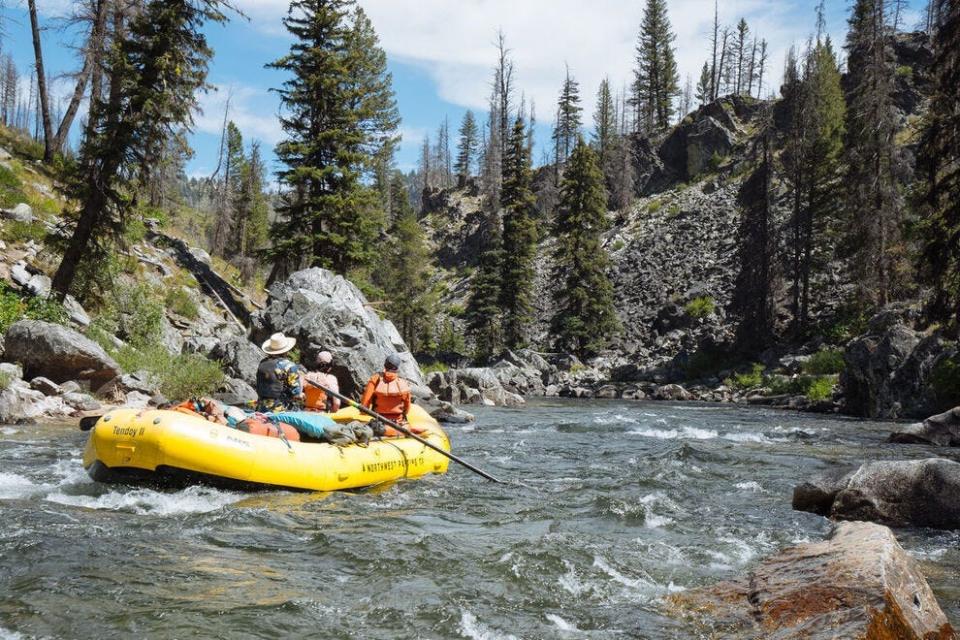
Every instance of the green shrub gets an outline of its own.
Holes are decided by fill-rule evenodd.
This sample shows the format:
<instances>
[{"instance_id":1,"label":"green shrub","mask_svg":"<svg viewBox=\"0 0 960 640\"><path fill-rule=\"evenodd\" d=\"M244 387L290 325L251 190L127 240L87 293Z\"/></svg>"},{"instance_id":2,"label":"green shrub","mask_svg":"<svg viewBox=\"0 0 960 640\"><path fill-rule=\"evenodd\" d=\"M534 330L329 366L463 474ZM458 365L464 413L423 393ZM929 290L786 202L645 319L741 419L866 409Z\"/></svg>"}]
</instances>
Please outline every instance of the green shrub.
<instances>
[{"instance_id":1,"label":"green shrub","mask_svg":"<svg viewBox=\"0 0 960 640\"><path fill-rule=\"evenodd\" d=\"M15 220L5 220L0 231L0 238L7 242L14 243L24 243L32 240L38 243L43 242L47 235L46 227L41 223L37 222L26 222Z\"/></svg>"},{"instance_id":2,"label":"green shrub","mask_svg":"<svg viewBox=\"0 0 960 640\"><path fill-rule=\"evenodd\" d=\"M705 318L713 314L716 306L713 298L709 296L696 297L685 305L685 312L689 317L697 319Z\"/></svg>"},{"instance_id":3,"label":"green shrub","mask_svg":"<svg viewBox=\"0 0 960 640\"><path fill-rule=\"evenodd\" d=\"M725 156L721 154L716 150L712 155L709 161L709 166L712 171L718 170L725 160Z\"/></svg>"},{"instance_id":4,"label":"green shrub","mask_svg":"<svg viewBox=\"0 0 960 640\"><path fill-rule=\"evenodd\" d=\"M895 75L900 78L909 78L913 76L913 68L907 65L899 65L895 71Z\"/></svg>"},{"instance_id":5,"label":"green shrub","mask_svg":"<svg viewBox=\"0 0 960 640\"><path fill-rule=\"evenodd\" d=\"M817 376L810 379L806 386L805 394L809 400L816 402L823 401L829 399L832 395L836 380L835 376Z\"/></svg>"},{"instance_id":6,"label":"green shrub","mask_svg":"<svg viewBox=\"0 0 960 640\"><path fill-rule=\"evenodd\" d=\"M0 333L5 333L11 324L22 319L42 320L62 324L67 321L67 313L60 304L52 300L36 297L22 297L4 283L0 283Z\"/></svg>"},{"instance_id":7,"label":"green shrub","mask_svg":"<svg viewBox=\"0 0 960 640\"><path fill-rule=\"evenodd\" d=\"M824 349L812 355L808 361L803 364L802 368L804 373L812 375L827 375L838 374L842 372L845 366L843 352L839 349Z\"/></svg>"},{"instance_id":8,"label":"green shrub","mask_svg":"<svg viewBox=\"0 0 960 640\"><path fill-rule=\"evenodd\" d=\"M165 299L166 307L181 316L193 320L199 318L199 311L195 302L188 292L181 287L171 287L167 292Z\"/></svg>"},{"instance_id":9,"label":"green shrub","mask_svg":"<svg viewBox=\"0 0 960 640\"><path fill-rule=\"evenodd\" d=\"M682 211L680 205L676 203L672 203L668 209L667 214L667 218L671 219L675 218L680 215Z\"/></svg>"},{"instance_id":10,"label":"green shrub","mask_svg":"<svg viewBox=\"0 0 960 640\"><path fill-rule=\"evenodd\" d=\"M157 343L162 336L163 328L164 306L156 297L153 289L144 283L133 285L118 285L107 296L101 314L99 326L107 332L118 336L136 348Z\"/></svg>"},{"instance_id":11,"label":"green shrub","mask_svg":"<svg viewBox=\"0 0 960 640\"><path fill-rule=\"evenodd\" d=\"M659 200L654 200L647 205L647 212L651 214L655 213L661 209L663 205L663 202Z\"/></svg>"},{"instance_id":12,"label":"green shrub","mask_svg":"<svg viewBox=\"0 0 960 640\"><path fill-rule=\"evenodd\" d=\"M4 166L0 165L0 207L5 208L11 208L26 200L25 195L22 190L22 183L15 173L10 169Z\"/></svg>"},{"instance_id":13,"label":"green shrub","mask_svg":"<svg viewBox=\"0 0 960 640\"><path fill-rule=\"evenodd\" d=\"M763 377L764 365L757 363L752 363L750 372L744 373L737 373L731 379L726 381L728 385L741 390L757 387L762 385L764 380Z\"/></svg>"},{"instance_id":14,"label":"green shrub","mask_svg":"<svg viewBox=\"0 0 960 640\"><path fill-rule=\"evenodd\" d=\"M625 243L622 239L618 239L613 242L610 248L611 251L615 252L619 251L625 247Z\"/></svg>"},{"instance_id":15,"label":"green shrub","mask_svg":"<svg viewBox=\"0 0 960 640\"><path fill-rule=\"evenodd\" d=\"M422 373L425 375L436 372L441 373L445 373L449 371L450 367L444 363L438 361L422 366L421 369Z\"/></svg>"},{"instance_id":16,"label":"green shrub","mask_svg":"<svg viewBox=\"0 0 960 640\"><path fill-rule=\"evenodd\" d=\"M196 354L171 355L162 345L154 344L138 348L128 345L112 353L114 357L124 371L146 371L156 376L160 383L160 392L170 400L181 400L193 396L214 393L224 380L224 375L218 363Z\"/></svg>"},{"instance_id":17,"label":"green shrub","mask_svg":"<svg viewBox=\"0 0 960 640\"><path fill-rule=\"evenodd\" d=\"M437 348L438 352L455 353L460 354L466 351L465 341L462 332L458 331L452 321L446 319L437 342Z\"/></svg>"},{"instance_id":18,"label":"green shrub","mask_svg":"<svg viewBox=\"0 0 960 640\"><path fill-rule=\"evenodd\" d=\"M7 390L14 379L14 376L8 372L4 371L0 371L0 391Z\"/></svg>"}]
</instances>

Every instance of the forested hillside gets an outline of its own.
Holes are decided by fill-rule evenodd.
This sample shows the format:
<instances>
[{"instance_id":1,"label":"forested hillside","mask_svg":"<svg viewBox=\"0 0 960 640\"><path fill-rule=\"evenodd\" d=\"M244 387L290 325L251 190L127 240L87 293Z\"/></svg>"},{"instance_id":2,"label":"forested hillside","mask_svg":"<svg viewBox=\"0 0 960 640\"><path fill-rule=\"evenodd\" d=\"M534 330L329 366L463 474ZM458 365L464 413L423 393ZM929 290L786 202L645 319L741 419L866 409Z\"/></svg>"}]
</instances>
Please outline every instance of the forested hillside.
<instances>
[{"instance_id":1,"label":"forested hillside","mask_svg":"<svg viewBox=\"0 0 960 640\"><path fill-rule=\"evenodd\" d=\"M500 33L491 55L489 107L425 138L418 170L405 173L395 167L401 121L386 58L371 20L353 0L295 0L283 24L292 43L286 56L262 62L282 73L277 182L268 174L263 150L225 112L217 168L206 178L187 178L188 136L212 55L205 27L241 17L221 0L83 0L73 16L84 36L72 98L61 111L49 103L35 4L30 1L36 60L23 79L7 57L0 92L6 145L24 161L34 157L51 190L42 200L24 191L21 167L7 164L3 176L4 238L13 246L33 242L29 269L51 279L49 305L80 304L92 317L116 317L121 284L138 278L136 266L124 261L151 230L187 241L211 254L213 270L256 302L271 285L306 267L325 267L354 281L380 313L394 321L407 345L435 369L500 362L519 351L551 355L554 373L537 372L552 393L644 395L649 384L684 383L702 398L806 396L809 404L878 415L914 414L959 399L960 245L957 102L958 8L946 0L932 0L917 31L880 0L857 0L851 8L845 42L834 42L826 33L823 2L810 17L809 40L788 52L786 69L771 69L769 43L744 19L726 26L715 13L699 78L680 79L667 0L646 0L630 83L606 79L597 87L582 87L568 67L554 105L534 105L524 97L506 34ZM880 374L873 359L895 329L910 333ZM911 397L892 397L884 381L917 369ZM550 151L535 159L537 118L551 122ZM26 313L36 292L24 286L9 322ZM13 214L21 201L43 210L39 217ZM106 333L128 340L115 321Z\"/></svg>"}]
</instances>

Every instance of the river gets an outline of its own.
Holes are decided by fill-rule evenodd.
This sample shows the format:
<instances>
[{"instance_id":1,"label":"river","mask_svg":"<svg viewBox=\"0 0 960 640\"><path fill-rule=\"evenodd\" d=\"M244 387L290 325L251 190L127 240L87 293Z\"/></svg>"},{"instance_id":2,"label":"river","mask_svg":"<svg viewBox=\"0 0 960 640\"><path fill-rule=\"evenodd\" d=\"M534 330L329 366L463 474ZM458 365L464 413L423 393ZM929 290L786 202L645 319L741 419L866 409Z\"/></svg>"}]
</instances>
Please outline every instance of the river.
<instances>
[{"instance_id":1,"label":"river","mask_svg":"<svg viewBox=\"0 0 960 640\"><path fill-rule=\"evenodd\" d=\"M537 401L522 409L480 408L476 424L448 428L456 453L515 484L496 486L453 464L448 474L357 493L320 494L277 492L242 494L197 487L175 492L93 484L81 469L80 454L86 434L60 426L0 426L0 639L53 638L464 638L480 640L515 638L689 638L689 626L664 614L662 596L728 578L782 546L822 538L830 528L826 519L789 508L793 485L835 464L953 453L883 442L893 425L734 406L656 403ZM960 532L898 530L899 541L918 559L951 622L960 623Z\"/></svg>"}]
</instances>

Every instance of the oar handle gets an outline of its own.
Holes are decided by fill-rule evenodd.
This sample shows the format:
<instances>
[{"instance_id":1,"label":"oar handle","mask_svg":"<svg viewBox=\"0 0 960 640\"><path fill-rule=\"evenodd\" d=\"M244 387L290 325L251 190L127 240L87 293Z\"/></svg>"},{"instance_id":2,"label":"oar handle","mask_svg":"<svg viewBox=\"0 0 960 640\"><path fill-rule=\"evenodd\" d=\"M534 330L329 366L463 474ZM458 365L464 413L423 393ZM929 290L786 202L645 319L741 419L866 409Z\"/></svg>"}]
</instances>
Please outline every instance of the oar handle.
<instances>
[{"instance_id":1,"label":"oar handle","mask_svg":"<svg viewBox=\"0 0 960 640\"><path fill-rule=\"evenodd\" d=\"M463 460L457 456L437 446L425 439L415 434L405 427L389 419L342 394L334 391L323 385L314 382L306 379L307 383L344 402L348 405L356 408L367 415L388 425L407 436L436 451L463 466L489 480L498 483L505 483L505 482Z\"/></svg>"}]
</instances>

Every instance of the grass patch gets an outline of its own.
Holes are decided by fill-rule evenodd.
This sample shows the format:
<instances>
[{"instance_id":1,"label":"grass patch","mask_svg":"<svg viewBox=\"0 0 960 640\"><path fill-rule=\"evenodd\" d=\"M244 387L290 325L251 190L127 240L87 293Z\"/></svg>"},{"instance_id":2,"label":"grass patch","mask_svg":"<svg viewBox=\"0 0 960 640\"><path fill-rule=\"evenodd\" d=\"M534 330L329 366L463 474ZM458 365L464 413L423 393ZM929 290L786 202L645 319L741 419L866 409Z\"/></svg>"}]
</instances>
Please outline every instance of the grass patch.
<instances>
[{"instance_id":1,"label":"grass patch","mask_svg":"<svg viewBox=\"0 0 960 640\"><path fill-rule=\"evenodd\" d=\"M131 372L143 370L155 376L160 382L160 392L170 400L180 400L199 395L214 393L224 380L224 375L218 363L196 354L171 355L162 345L155 345L138 348L128 345L112 353L114 357L123 370Z\"/></svg>"},{"instance_id":2,"label":"grass patch","mask_svg":"<svg viewBox=\"0 0 960 640\"><path fill-rule=\"evenodd\" d=\"M715 302L713 298L709 296L701 296L693 299L685 305L685 312L690 318L701 319L708 317L714 313L716 308Z\"/></svg>"},{"instance_id":3,"label":"grass patch","mask_svg":"<svg viewBox=\"0 0 960 640\"><path fill-rule=\"evenodd\" d=\"M622 239L618 239L613 242L610 248L611 251L615 252L619 251L625 247L625 243Z\"/></svg>"},{"instance_id":4,"label":"grass patch","mask_svg":"<svg viewBox=\"0 0 960 640\"><path fill-rule=\"evenodd\" d=\"M765 367L760 363L753 363L749 372L740 373L734 374L734 376L724 381L727 386L741 390L753 388L761 386L764 382L763 372Z\"/></svg>"},{"instance_id":5,"label":"grass patch","mask_svg":"<svg viewBox=\"0 0 960 640\"><path fill-rule=\"evenodd\" d=\"M764 381L774 395L803 395L813 402L818 402L826 400L832 397L833 390L838 380L837 375L801 375L791 378L781 376L771 377Z\"/></svg>"},{"instance_id":6,"label":"grass patch","mask_svg":"<svg viewBox=\"0 0 960 640\"><path fill-rule=\"evenodd\" d=\"M647 205L647 213L653 214L659 211L663 206L663 202L659 200L654 200Z\"/></svg>"},{"instance_id":7,"label":"grass patch","mask_svg":"<svg viewBox=\"0 0 960 640\"><path fill-rule=\"evenodd\" d=\"M0 283L0 333L5 333L9 326L21 319L31 319L63 324L67 321L67 313L59 303L44 298L34 297L22 297L5 283Z\"/></svg>"},{"instance_id":8,"label":"grass patch","mask_svg":"<svg viewBox=\"0 0 960 640\"><path fill-rule=\"evenodd\" d=\"M676 203L670 205L667 211L667 218L671 220L678 217L682 212L680 205Z\"/></svg>"},{"instance_id":9,"label":"grass patch","mask_svg":"<svg viewBox=\"0 0 960 640\"><path fill-rule=\"evenodd\" d=\"M165 298L166 307L175 313L188 319L194 320L199 317L199 311L197 305L190 294L181 287L177 286L168 289Z\"/></svg>"},{"instance_id":10,"label":"grass patch","mask_svg":"<svg viewBox=\"0 0 960 640\"><path fill-rule=\"evenodd\" d=\"M0 208L11 208L20 203L25 201L26 197L22 189L22 184L15 172L5 166L0 165Z\"/></svg>"},{"instance_id":11,"label":"grass patch","mask_svg":"<svg viewBox=\"0 0 960 640\"><path fill-rule=\"evenodd\" d=\"M164 306L153 291L148 285L142 283L131 286L118 284L105 300L96 324L100 329L110 334L115 335L137 348L157 343L162 336L163 328Z\"/></svg>"},{"instance_id":12,"label":"grass patch","mask_svg":"<svg viewBox=\"0 0 960 640\"><path fill-rule=\"evenodd\" d=\"M10 373L6 371L0 371L0 391L7 390L14 379L14 376Z\"/></svg>"},{"instance_id":13,"label":"grass patch","mask_svg":"<svg viewBox=\"0 0 960 640\"><path fill-rule=\"evenodd\" d=\"M839 349L824 349L811 356L802 366L803 373L811 375L829 375L838 374L842 372L845 366L843 352Z\"/></svg>"},{"instance_id":14,"label":"grass patch","mask_svg":"<svg viewBox=\"0 0 960 640\"><path fill-rule=\"evenodd\" d=\"M14 243L25 243L31 240L41 244L45 240L47 233L45 226L41 223L37 222L32 223L14 220L5 220L0 231L0 238L7 242Z\"/></svg>"}]
</instances>

